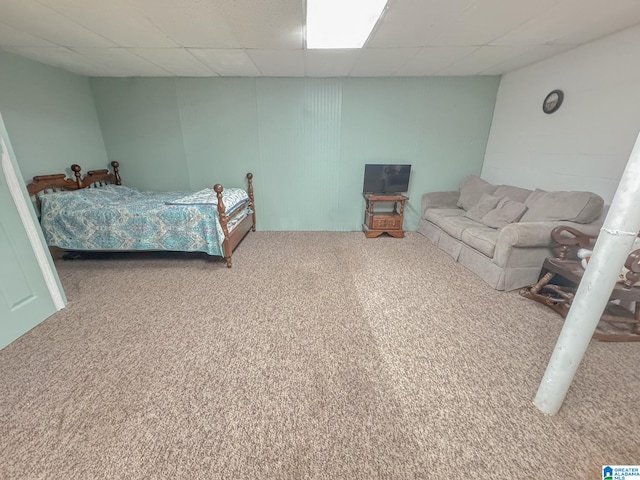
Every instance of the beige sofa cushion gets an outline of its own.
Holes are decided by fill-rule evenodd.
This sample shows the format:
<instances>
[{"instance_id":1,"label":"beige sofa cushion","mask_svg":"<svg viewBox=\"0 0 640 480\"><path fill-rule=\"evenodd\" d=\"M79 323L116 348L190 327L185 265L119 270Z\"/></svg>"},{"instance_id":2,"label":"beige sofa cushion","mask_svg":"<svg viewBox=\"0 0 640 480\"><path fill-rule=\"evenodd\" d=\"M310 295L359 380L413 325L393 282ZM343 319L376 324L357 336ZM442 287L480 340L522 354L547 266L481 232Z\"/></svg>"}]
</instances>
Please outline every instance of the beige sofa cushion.
<instances>
[{"instance_id":1,"label":"beige sofa cushion","mask_svg":"<svg viewBox=\"0 0 640 480\"><path fill-rule=\"evenodd\" d=\"M605 201L597 194L590 192L552 191L554 192L547 192L530 201L529 208L519 221L524 222L569 221L584 224L590 223L594 221L600 216Z\"/></svg>"},{"instance_id":2,"label":"beige sofa cushion","mask_svg":"<svg viewBox=\"0 0 640 480\"><path fill-rule=\"evenodd\" d=\"M461 240L466 244L490 258L493 258L496 246L498 240L499 230L487 227L472 227L466 229L462 232L462 236Z\"/></svg>"},{"instance_id":3,"label":"beige sofa cushion","mask_svg":"<svg viewBox=\"0 0 640 480\"><path fill-rule=\"evenodd\" d=\"M462 234L466 229L476 227L482 227L482 224L464 216L453 216L444 218L437 224L440 228L451 236L459 240L462 238Z\"/></svg>"},{"instance_id":4,"label":"beige sofa cushion","mask_svg":"<svg viewBox=\"0 0 640 480\"><path fill-rule=\"evenodd\" d=\"M527 198L524 202L525 204L528 208L547 192L547 191L540 189L535 189Z\"/></svg>"},{"instance_id":5,"label":"beige sofa cushion","mask_svg":"<svg viewBox=\"0 0 640 480\"><path fill-rule=\"evenodd\" d=\"M508 198L503 198L494 210L492 210L485 215L480 221L485 225L494 228L501 228L511 223L517 222L527 210L526 204L512 200Z\"/></svg>"},{"instance_id":6,"label":"beige sofa cushion","mask_svg":"<svg viewBox=\"0 0 640 480\"><path fill-rule=\"evenodd\" d=\"M501 199L499 196L494 196L483 193L479 202L474 206L467 211L466 210L465 216L479 222L481 222L482 219L487 213L496 208Z\"/></svg>"},{"instance_id":7,"label":"beige sofa cushion","mask_svg":"<svg viewBox=\"0 0 640 480\"><path fill-rule=\"evenodd\" d=\"M447 217L456 216L464 216L465 212L458 208L428 208L425 212L424 218L429 221L437 225L439 225L442 220Z\"/></svg>"},{"instance_id":8,"label":"beige sofa cushion","mask_svg":"<svg viewBox=\"0 0 640 480\"><path fill-rule=\"evenodd\" d=\"M507 185L499 185L496 189L493 195L501 198L505 197L520 203L525 203L526 199L533 193L532 190L527 189L515 186Z\"/></svg>"},{"instance_id":9,"label":"beige sofa cushion","mask_svg":"<svg viewBox=\"0 0 640 480\"><path fill-rule=\"evenodd\" d=\"M470 175L463 179L460 185L460 195L457 204L458 207L468 210L478 204L481 198L483 193L491 195L496 190L497 186L491 184L474 175Z\"/></svg>"}]
</instances>

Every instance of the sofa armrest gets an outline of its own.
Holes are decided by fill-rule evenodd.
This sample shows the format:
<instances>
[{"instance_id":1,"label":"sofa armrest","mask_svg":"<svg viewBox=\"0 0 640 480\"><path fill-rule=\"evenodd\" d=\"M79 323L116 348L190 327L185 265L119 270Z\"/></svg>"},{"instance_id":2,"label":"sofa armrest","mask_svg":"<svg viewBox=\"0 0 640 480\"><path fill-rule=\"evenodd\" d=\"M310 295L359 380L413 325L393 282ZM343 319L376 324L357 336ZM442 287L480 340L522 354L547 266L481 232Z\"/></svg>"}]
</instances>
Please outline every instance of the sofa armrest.
<instances>
[{"instance_id":1,"label":"sofa armrest","mask_svg":"<svg viewBox=\"0 0 640 480\"><path fill-rule=\"evenodd\" d=\"M554 247L559 245L552 237L551 234L554 229L561 226L576 229L587 235L598 235L601 225L600 223L582 224L564 221L555 221L551 222L522 222L509 224L501 229L498 238L498 243L514 247Z\"/></svg>"},{"instance_id":2,"label":"sofa armrest","mask_svg":"<svg viewBox=\"0 0 640 480\"><path fill-rule=\"evenodd\" d=\"M441 192L429 192L422 195L421 213L423 217L427 208L457 208L457 204L459 197L459 191L445 191Z\"/></svg>"}]
</instances>

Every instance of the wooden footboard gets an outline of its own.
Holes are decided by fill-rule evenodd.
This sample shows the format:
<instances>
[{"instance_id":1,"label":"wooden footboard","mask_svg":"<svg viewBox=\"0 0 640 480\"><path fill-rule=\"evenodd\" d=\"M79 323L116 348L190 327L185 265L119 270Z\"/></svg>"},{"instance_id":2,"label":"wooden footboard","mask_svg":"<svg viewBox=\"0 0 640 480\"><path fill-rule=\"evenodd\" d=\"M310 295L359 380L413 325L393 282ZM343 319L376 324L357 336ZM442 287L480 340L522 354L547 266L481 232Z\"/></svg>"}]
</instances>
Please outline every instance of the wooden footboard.
<instances>
[{"instance_id":1,"label":"wooden footboard","mask_svg":"<svg viewBox=\"0 0 640 480\"><path fill-rule=\"evenodd\" d=\"M248 191L249 199L235 210L231 215L226 215L226 208L223 202L222 193L224 189L220 183L214 186L218 201L218 210L220 222L225 236L225 240L223 244L223 254L228 268L232 268L232 252L250 230L256 231L256 219L254 193L252 181L253 177L252 172L246 175L248 183ZM251 208L252 214L248 215L235 226L230 233L228 226L229 221L244 211L247 206Z\"/></svg>"}]
</instances>

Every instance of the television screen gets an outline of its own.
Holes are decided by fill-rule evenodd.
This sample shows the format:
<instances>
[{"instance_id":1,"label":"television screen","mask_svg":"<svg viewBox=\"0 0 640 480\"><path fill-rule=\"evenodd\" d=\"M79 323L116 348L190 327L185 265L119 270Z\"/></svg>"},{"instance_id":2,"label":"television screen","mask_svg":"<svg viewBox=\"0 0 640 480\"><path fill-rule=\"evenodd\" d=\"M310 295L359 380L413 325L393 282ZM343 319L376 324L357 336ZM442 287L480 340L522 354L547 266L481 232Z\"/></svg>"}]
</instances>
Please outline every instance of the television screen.
<instances>
[{"instance_id":1,"label":"television screen","mask_svg":"<svg viewBox=\"0 0 640 480\"><path fill-rule=\"evenodd\" d=\"M409 181L411 170L411 165L387 164L366 164L365 167L363 193L389 194L406 192L408 191Z\"/></svg>"}]
</instances>

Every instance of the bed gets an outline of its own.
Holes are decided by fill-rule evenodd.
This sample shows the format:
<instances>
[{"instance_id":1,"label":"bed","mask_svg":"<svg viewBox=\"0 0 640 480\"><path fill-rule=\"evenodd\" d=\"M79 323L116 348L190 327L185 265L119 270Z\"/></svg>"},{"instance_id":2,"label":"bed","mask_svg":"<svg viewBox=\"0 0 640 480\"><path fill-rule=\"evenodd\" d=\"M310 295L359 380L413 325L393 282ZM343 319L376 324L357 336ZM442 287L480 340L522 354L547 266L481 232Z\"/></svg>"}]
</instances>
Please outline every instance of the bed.
<instances>
[{"instance_id":1,"label":"bed","mask_svg":"<svg viewBox=\"0 0 640 480\"><path fill-rule=\"evenodd\" d=\"M89 171L83 176L80 165L70 166L75 178L67 178L65 174L35 176L27 189L39 214L41 227L48 245L67 251L114 252L139 251L205 252L209 255L225 257L227 267L232 267L232 252L250 230L256 231L256 219L252 173L247 174L248 189L226 188L217 183L212 189L204 189L197 192L143 192L122 185L118 162L112 161L112 172L107 169Z\"/></svg>"}]
</instances>

